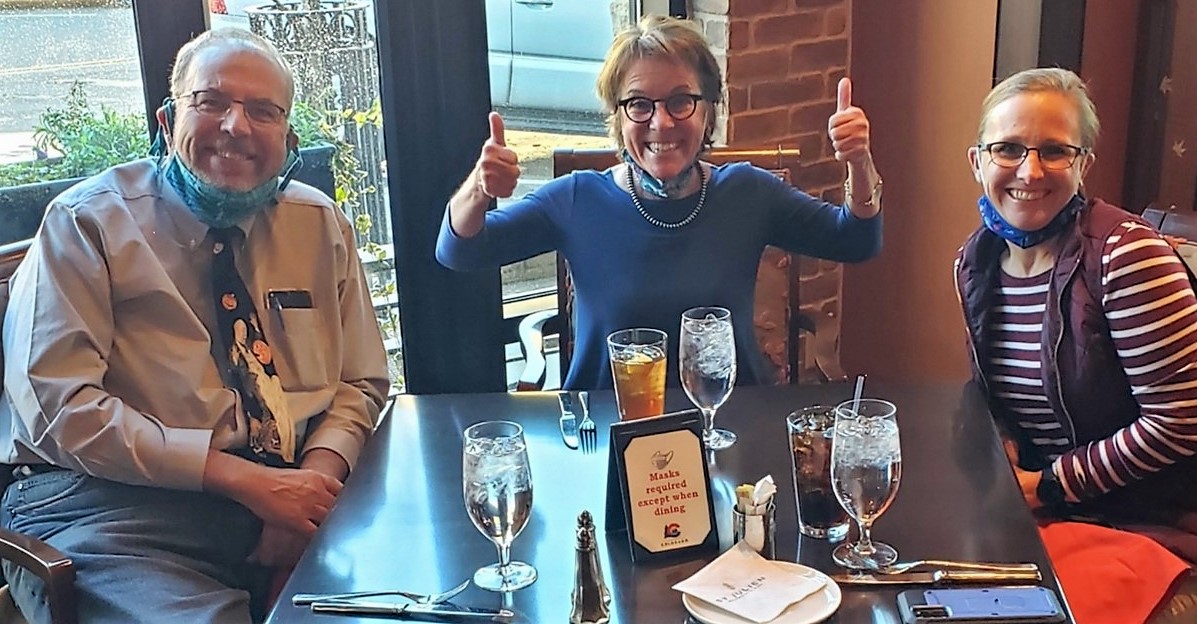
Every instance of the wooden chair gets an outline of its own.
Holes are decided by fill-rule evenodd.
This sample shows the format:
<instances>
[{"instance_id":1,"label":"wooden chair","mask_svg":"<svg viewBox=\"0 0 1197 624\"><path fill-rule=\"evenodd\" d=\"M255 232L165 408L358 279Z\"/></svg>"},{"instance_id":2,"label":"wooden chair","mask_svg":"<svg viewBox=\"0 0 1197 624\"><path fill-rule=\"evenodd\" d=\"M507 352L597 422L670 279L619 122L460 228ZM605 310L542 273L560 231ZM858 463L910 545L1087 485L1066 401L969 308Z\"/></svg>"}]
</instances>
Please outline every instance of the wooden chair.
<instances>
[{"instance_id":1,"label":"wooden chair","mask_svg":"<svg viewBox=\"0 0 1197 624\"><path fill-rule=\"evenodd\" d=\"M1197 275L1197 212L1159 209L1153 204L1149 204L1140 215L1159 232L1175 239L1171 241L1178 255L1187 265L1191 273Z\"/></svg>"},{"instance_id":2,"label":"wooden chair","mask_svg":"<svg viewBox=\"0 0 1197 624\"><path fill-rule=\"evenodd\" d=\"M74 588L75 572L72 562L64 554L38 539L0 528L0 559L14 563L38 576L45 583L47 600L53 624L75 624L77 617ZM0 319L2 321L9 297L8 282L13 272L28 249L30 241L26 240L0 246ZM25 622L13 602L6 585L0 591L0 624L15 624ZM11 466L0 464L0 488L6 488L12 479ZM0 374L3 369L3 355L0 351ZM4 388L0 385L0 395Z\"/></svg>"},{"instance_id":3,"label":"wooden chair","mask_svg":"<svg viewBox=\"0 0 1197 624\"><path fill-rule=\"evenodd\" d=\"M1197 242L1197 212L1159 209L1152 203L1144 209L1141 216L1160 232L1167 235L1183 238L1193 242Z\"/></svg>"},{"instance_id":4,"label":"wooden chair","mask_svg":"<svg viewBox=\"0 0 1197 624\"><path fill-rule=\"evenodd\" d=\"M813 351L813 359L822 381L847 378L839 362L840 316L834 313L804 313L799 310L799 281L797 256L769 246L762 255L755 298L754 324L760 349L777 370L776 383L797 383L797 371L802 369L801 336L804 331L810 336L806 348ZM521 345L527 366L517 385L518 390L540 389L545 376L544 336L556 332L559 337L561 379L565 378L572 353L573 290L568 265L563 256L558 255L557 277L558 289L558 308L556 312L541 313L526 320L527 327L521 326ZM703 160L718 165L736 162L747 162L772 172L790 184L799 163L799 149L776 147L750 149L716 148L704 155ZM554 178L579 170L603 170L620 163L617 151L610 149L579 149L561 148L553 152Z\"/></svg>"}]
</instances>

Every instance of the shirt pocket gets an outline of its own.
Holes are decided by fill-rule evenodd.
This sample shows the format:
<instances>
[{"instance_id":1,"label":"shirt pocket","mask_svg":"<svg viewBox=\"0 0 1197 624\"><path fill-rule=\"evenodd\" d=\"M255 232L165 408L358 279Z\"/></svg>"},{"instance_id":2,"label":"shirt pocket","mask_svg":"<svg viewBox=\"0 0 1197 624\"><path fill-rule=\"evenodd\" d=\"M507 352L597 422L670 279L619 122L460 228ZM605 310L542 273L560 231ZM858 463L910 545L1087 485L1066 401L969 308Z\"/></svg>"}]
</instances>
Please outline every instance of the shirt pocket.
<instances>
[{"instance_id":1,"label":"shirt pocket","mask_svg":"<svg viewBox=\"0 0 1197 624\"><path fill-rule=\"evenodd\" d=\"M325 343L319 330L323 325L320 310L313 308L282 308L274 311L278 314L281 343L275 351L279 354L278 363L280 382L284 390L293 391L308 391L324 389L329 385L329 372L326 364Z\"/></svg>"}]
</instances>

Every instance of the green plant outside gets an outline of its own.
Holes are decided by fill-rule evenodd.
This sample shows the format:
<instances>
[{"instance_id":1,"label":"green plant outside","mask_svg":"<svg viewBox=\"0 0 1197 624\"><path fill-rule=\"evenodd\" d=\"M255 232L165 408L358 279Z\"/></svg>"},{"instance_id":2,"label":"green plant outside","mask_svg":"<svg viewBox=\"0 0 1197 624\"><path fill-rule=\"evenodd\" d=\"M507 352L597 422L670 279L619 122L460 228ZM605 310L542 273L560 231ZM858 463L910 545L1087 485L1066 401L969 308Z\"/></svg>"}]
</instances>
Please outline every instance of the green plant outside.
<instances>
[{"instance_id":1,"label":"green plant outside","mask_svg":"<svg viewBox=\"0 0 1197 624\"><path fill-rule=\"evenodd\" d=\"M0 165L0 186L11 186L93 175L115 164L144 157L149 149L144 121L140 116L120 113L102 105L98 113L91 111L83 84L74 82L69 91L64 108L50 108L43 112L34 128L34 142L42 157L32 161ZM49 157L57 153L62 157Z\"/></svg>"}]
</instances>

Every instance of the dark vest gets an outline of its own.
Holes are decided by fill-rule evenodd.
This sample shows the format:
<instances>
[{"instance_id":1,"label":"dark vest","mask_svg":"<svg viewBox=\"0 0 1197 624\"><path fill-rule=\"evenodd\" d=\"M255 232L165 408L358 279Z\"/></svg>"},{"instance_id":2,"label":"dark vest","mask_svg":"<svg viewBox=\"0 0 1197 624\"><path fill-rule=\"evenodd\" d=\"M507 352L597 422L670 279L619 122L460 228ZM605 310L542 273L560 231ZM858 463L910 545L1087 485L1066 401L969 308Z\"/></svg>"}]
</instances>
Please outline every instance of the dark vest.
<instances>
[{"instance_id":1,"label":"dark vest","mask_svg":"<svg viewBox=\"0 0 1197 624\"><path fill-rule=\"evenodd\" d=\"M1061 245L1050 278L1041 339L1041 371L1045 394L1074 448L1109 437L1141 416L1118 357L1102 307L1101 256L1106 239L1119 224L1129 220L1150 227L1144 220L1096 198L1086 205ZM991 308L1006 242L982 227L966 241L957 259L956 281L969 335L973 376L988 393ZM1180 511L1197 511L1197 488L1187 484L1197 475L1197 459L1190 459L1073 508L1076 513L1093 515L1110 521L1174 523ZM991 410L1004 433L1018 441L1020 468L1041 471L1048 463L1012 420L995 409L990 395Z\"/></svg>"}]
</instances>

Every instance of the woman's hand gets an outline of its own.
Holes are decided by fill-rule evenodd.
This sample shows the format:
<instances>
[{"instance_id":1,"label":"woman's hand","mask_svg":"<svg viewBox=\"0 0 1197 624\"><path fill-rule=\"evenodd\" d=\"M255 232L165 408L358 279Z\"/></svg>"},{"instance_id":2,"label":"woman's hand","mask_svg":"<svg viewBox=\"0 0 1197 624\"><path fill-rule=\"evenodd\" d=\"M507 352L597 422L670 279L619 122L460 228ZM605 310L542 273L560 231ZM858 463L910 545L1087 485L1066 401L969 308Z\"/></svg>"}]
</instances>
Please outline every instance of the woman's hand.
<instances>
[{"instance_id":1,"label":"woman's hand","mask_svg":"<svg viewBox=\"0 0 1197 624\"><path fill-rule=\"evenodd\" d=\"M490 137L483 145L480 157L475 167L475 171L480 191L488 198L505 198L512 196L520 175L518 156L515 152L506 146L504 124L500 115L492 111L489 115Z\"/></svg>"},{"instance_id":2,"label":"woman's hand","mask_svg":"<svg viewBox=\"0 0 1197 624\"><path fill-rule=\"evenodd\" d=\"M1018 481L1024 498L1029 506L1032 510L1040 508L1044 504L1038 499L1037 490L1042 477L1042 473L1037 471L1028 471L1020 469L1017 465L1012 464L1015 475Z\"/></svg>"},{"instance_id":3,"label":"woman's hand","mask_svg":"<svg viewBox=\"0 0 1197 624\"><path fill-rule=\"evenodd\" d=\"M489 115L490 136L483 145L480 156L473 170L449 202L450 224L454 233L459 237L468 238L475 236L484 226L485 213L493 199L511 197L520 177L519 161L517 154L506 146L503 120L498 113L492 111Z\"/></svg>"},{"instance_id":4,"label":"woman's hand","mask_svg":"<svg viewBox=\"0 0 1197 624\"><path fill-rule=\"evenodd\" d=\"M1024 498L1032 510L1042 507L1042 502L1038 499L1037 490L1042 473L1023 470L1018 467L1018 453L1017 444L1012 440L1003 436L1002 441L1004 451L1017 479Z\"/></svg>"},{"instance_id":5,"label":"woman's hand","mask_svg":"<svg viewBox=\"0 0 1197 624\"><path fill-rule=\"evenodd\" d=\"M881 179L875 168L870 149L870 133L869 122L862 109L852 105L852 83L847 77L840 79L837 88L837 109L828 120L828 134L835 151L835 159L848 164L848 179L845 186L846 201L853 214L860 218L871 218L880 211Z\"/></svg>"},{"instance_id":6,"label":"woman's hand","mask_svg":"<svg viewBox=\"0 0 1197 624\"><path fill-rule=\"evenodd\" d=\"M870 134L869 120L862 109L852 105L852 85L850 79L842 78L838 83L836 112L830 116L828 123L828 134L834 148L836 160L860 167L871 167Z\"/></svg>"}]
</instances>

